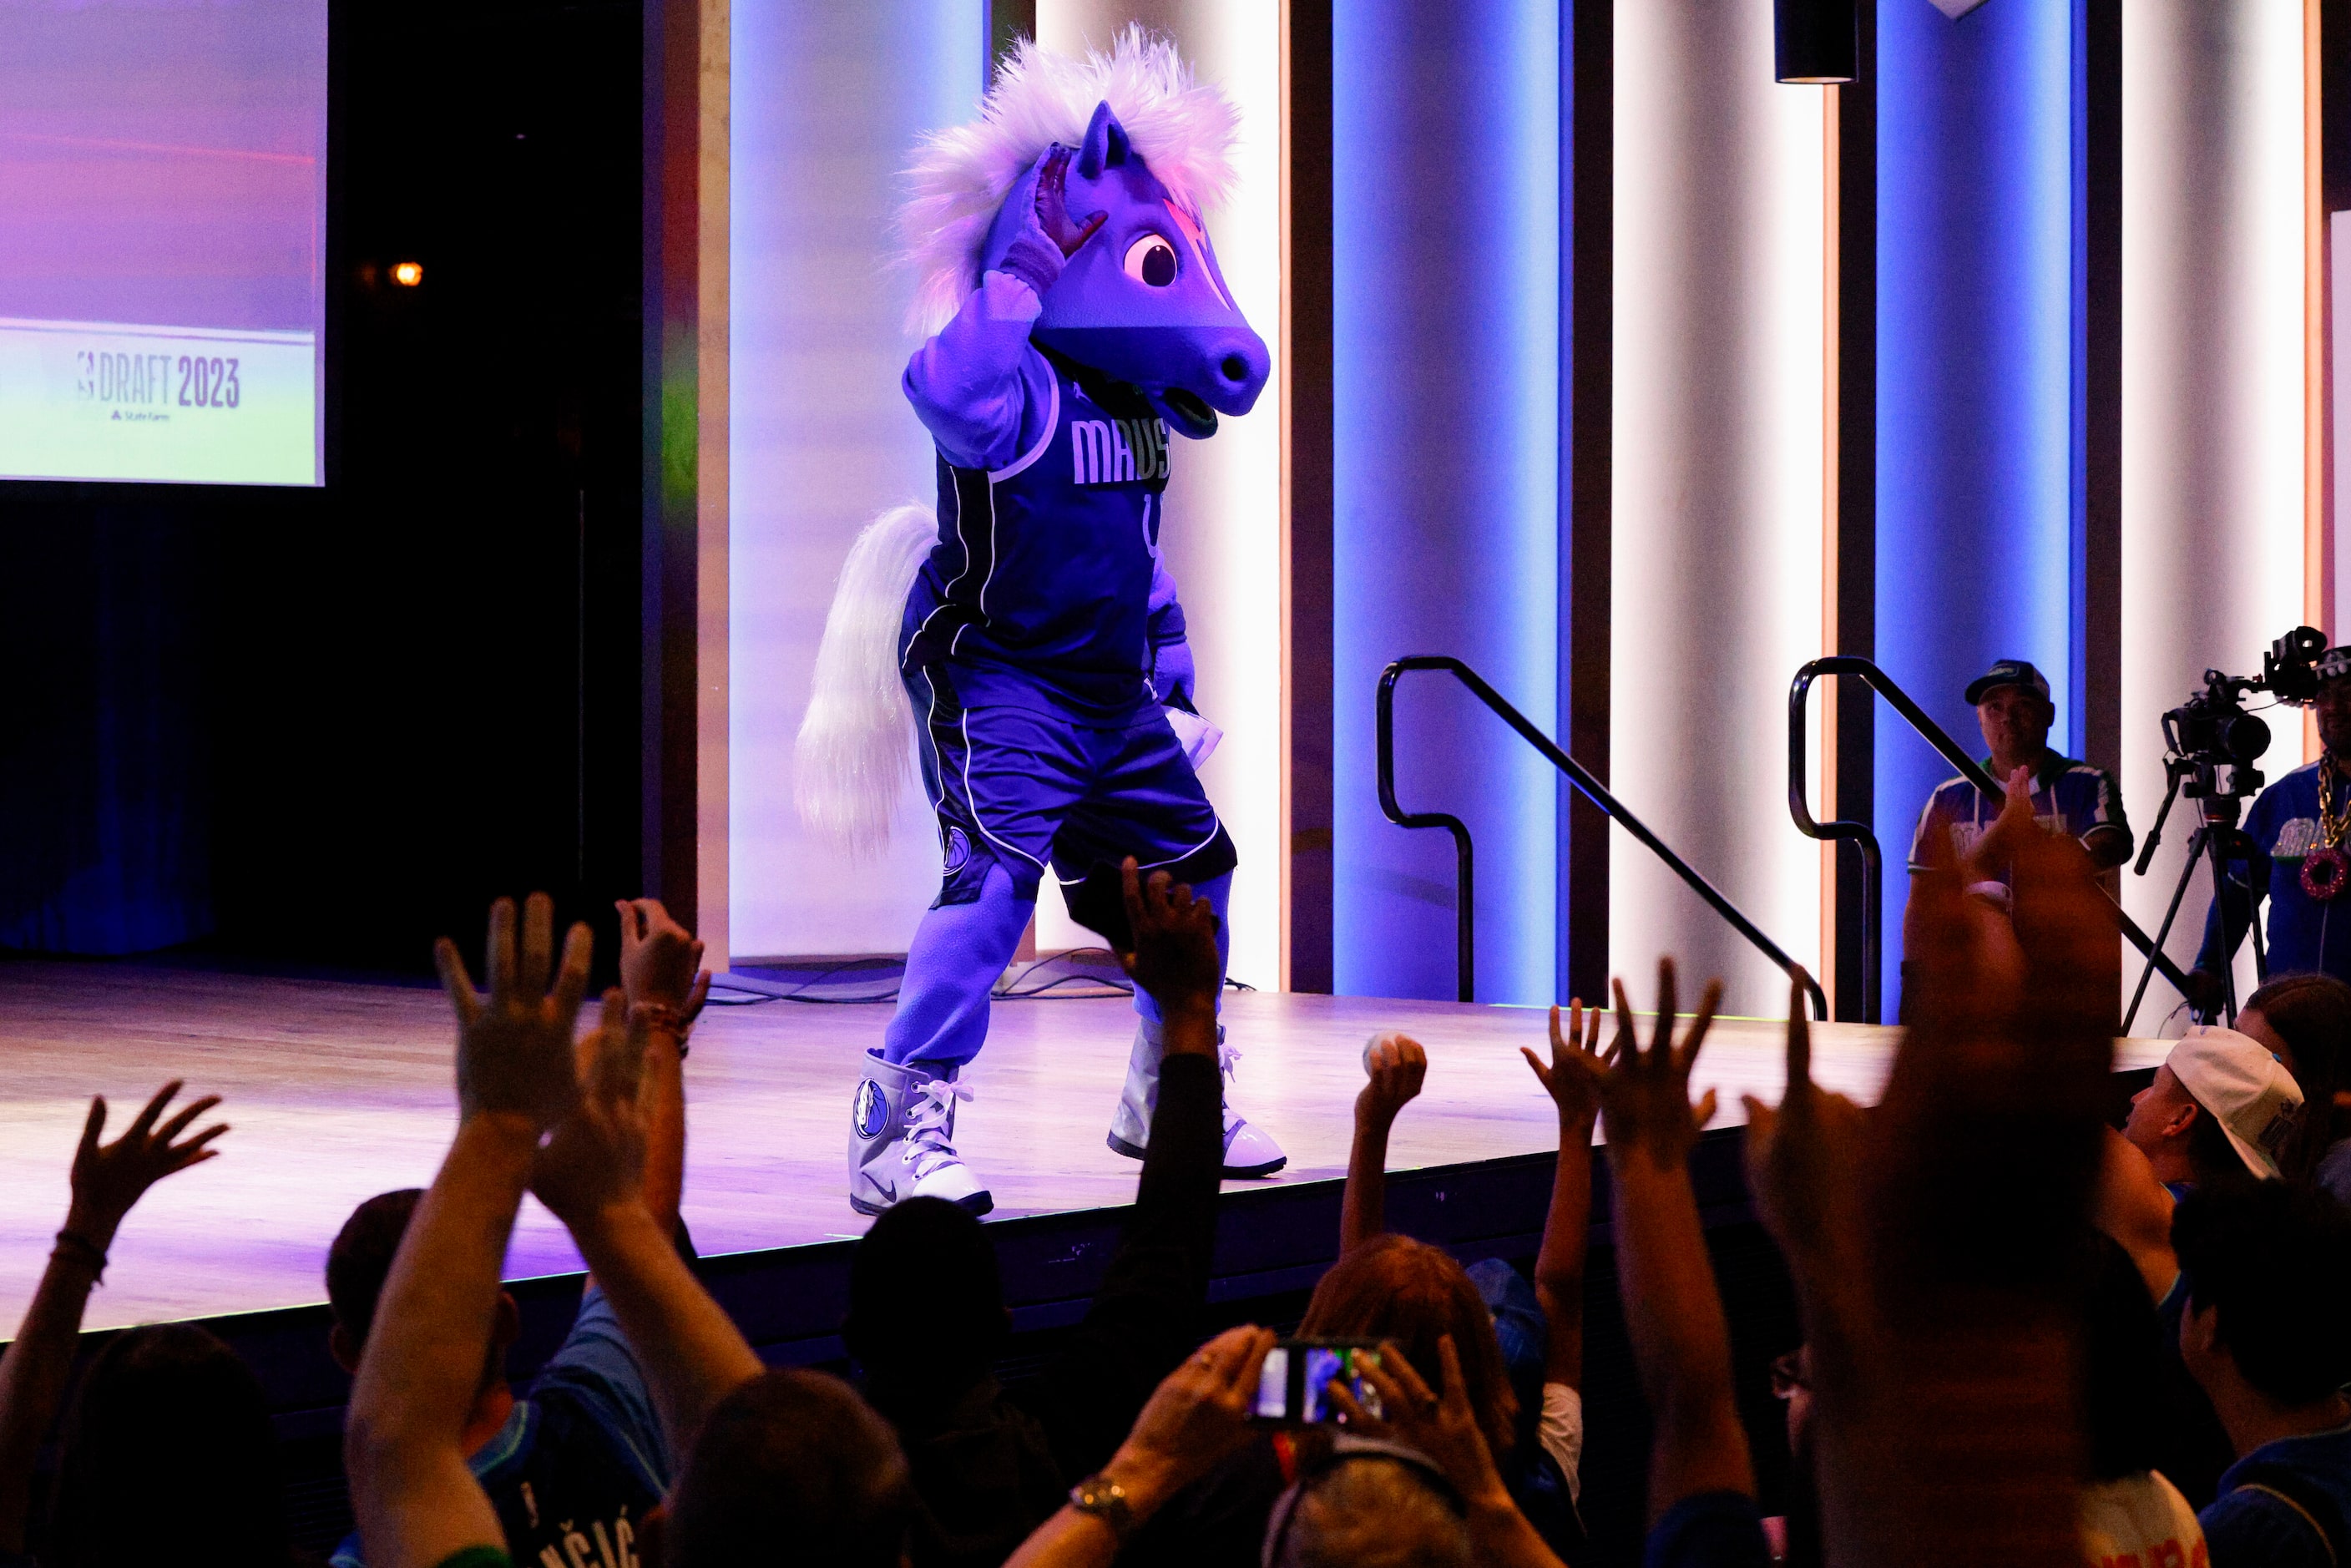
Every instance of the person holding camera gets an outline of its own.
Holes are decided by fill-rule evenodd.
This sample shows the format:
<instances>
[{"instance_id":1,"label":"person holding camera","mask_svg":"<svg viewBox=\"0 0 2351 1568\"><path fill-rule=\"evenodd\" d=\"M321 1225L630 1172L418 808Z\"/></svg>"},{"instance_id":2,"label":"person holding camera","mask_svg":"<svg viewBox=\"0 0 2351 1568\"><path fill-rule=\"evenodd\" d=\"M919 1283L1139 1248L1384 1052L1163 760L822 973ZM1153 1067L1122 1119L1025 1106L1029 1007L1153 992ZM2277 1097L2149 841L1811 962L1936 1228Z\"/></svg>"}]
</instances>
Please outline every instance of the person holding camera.
<instances>
[{"instance_id":1,"label":"person holding camera","mask_svg":"<svg viewBox=\"0 0 2351 1568\"><path fill-rule=\"evenodd\" d=\"M2351 981L2351 896L2344 896L2351 879L2351 645L2327 649L2315 665L2318 684L2312 705L2323 749L2319 759L2281 776L2253 801L2229 851L2227 879L2208 914L2204 940L2185 990L2191 1010L2209 1019L2225 995L2222 977L2265 897L2270 906L2266 928L2268 974L2323 973ZM2330 918L2335 903L2344 903L2346 920L2338 925Z\"/></svg>"},{"instance_id":2,"label":"person holding camera","mask_svg":"<svg viewBox=\"0 0 2351 1568\"><path fill-rule=\"evenodd\" d=\"M1983 765L1995 780L2007 785L2020 768L2029 770L2033 814L2043 826L2079 840L2101 873L2128 861L2135 846L2117 784L2111 771L2060 754L2047 743L2055 713L2047 679L2028 660L2001 659L1966 688L1990 753ZM1941 864L1965 864L2000 816L2006 801L1985 795L1963 776L1954 776L1935 789L1920 814L1907 863L1913 877ZM1969 892L2007 907L2009 872L2001 870L1999 881L1972 885ZM1905 950L1913 946L1913 910L1905 908ZM1937 834L1949 852L1937 852Z\"/></svg>"}]
</instances>

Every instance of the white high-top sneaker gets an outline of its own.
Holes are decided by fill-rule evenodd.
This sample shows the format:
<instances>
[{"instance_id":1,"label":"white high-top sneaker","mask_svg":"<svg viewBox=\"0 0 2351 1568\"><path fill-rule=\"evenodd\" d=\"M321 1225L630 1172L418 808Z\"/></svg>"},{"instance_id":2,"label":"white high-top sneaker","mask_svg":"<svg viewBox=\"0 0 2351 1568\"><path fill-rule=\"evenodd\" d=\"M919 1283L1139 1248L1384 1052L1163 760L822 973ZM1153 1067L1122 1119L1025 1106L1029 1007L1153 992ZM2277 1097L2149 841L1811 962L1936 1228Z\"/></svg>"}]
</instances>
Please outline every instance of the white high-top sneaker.
<instances>
[{"instance_id":1,"label":"white high-top sneaker","mask_svg":"<svg viewBox=\"0 0 2351 1568\"><path fill-rule=\"evenodd\" d=\"M1163 1025L1157 1020L1139 1017L1123 1092L1106 1142L1113 1151L1138 1160L1144 1157L1157 1098L1164 1048ZM1227 1177L1264 1177L1285 1166L1287 1155L1267 1132L1253 1126L1233 1111L1228 1095L1223 1101L1223 1176ZM1226 1042L1224 1026L1217 1026L1219 1069L1224 1081L1229 1084L1241 1053Z\"/></svg>"},{"instance_id":2,"label":"white high-top sneaker","mask_svg":"<svg viewBox=\"0 0 2351 1568\"><path fill-rule=\"evenodd\" d=\"M889 1063L869 1050L865 1075L854 1093L848 1155L851 1206L861 1214L876 1215L905 1198L917 1196L944 1198L978 1216L991 1211L992 1197L959 1158L953 1143L956 1102L972 1098L969 1088L915 1066Z\"/></svg>"}]
</instances>

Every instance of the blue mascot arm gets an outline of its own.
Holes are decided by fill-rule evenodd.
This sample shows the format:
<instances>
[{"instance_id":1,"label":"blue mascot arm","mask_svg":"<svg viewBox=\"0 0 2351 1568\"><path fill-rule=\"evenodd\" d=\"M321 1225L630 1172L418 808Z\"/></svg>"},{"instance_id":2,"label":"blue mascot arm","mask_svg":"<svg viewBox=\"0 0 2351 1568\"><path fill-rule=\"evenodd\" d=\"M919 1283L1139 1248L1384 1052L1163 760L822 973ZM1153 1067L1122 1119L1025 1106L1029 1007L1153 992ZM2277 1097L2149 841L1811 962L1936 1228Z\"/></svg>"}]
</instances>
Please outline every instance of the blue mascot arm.
<instances>
[{"instance_id":1,"label":"blue mascot arm","mask_svg":"<svg viewBox=\"0 0 2351 1568\"><path fill-rule=\"evenodd\" d=\"M1029 340L1030 328L1042 307L1029 285L1003 272L990 272L946 327L918 348L904 371L903 388L916 413L950 465L992 471L1006 468L1047 432L1042 428L1052 397L1052 371Z\"/></svg>"},{"instance_id":2,"label":"blue mascot arm","mask_svg":"<svg viewBox=\"0 0 2351 1568\"><path fill-rule=\"evenodd\" d=\"M1070 151L1056 144L1040 156L1008 193L981 249L981 283L946 328L918 349L903 378L905 393L949 462L958 466L1001 470L1050 433L1044 427L1052 388L1052 371L1029 341L1029 332L1067 260L1106 220L1102 212L1073 221L1065 208L1065 183Z\"/></svg>"},{"instance_id":3,"label":"blue mascot arm","mask_svg":"<svg viewBox=\"0 0 2351 1568\"><path fill-rule=\"evenodd\" d=\"M1155 561L1147 629L1152 658L1151 679L1156 701L1196 713L1196 668L1188 644L1186 617L1173 580L1162 562Z\"/></svg>"}]
</instances>

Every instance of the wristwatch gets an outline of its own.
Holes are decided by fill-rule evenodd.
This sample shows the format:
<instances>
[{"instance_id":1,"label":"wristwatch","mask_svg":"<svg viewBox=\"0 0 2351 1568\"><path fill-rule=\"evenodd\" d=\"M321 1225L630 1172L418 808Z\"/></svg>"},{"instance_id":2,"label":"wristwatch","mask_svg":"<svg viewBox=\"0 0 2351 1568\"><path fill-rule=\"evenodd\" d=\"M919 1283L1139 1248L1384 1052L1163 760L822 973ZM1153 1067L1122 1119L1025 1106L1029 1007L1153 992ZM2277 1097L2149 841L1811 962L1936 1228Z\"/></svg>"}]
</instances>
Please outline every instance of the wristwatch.
<instances>
[{"instance_id":1,"label":"wristwatch","mask_svg":"<svg viewBox=\"0 0 2351 1568\"><path fill-rule=\"evenodd\" d=\"M1128 1497L1121 1486L1102 1474L1098 1473L1079 1482L1069 1493L1070 1504L1078 1511L1101 1520L1111 1531L1117 1542L1123 1546L1134 1527L1135 1522Z\"/></svg>"}]
</instances>

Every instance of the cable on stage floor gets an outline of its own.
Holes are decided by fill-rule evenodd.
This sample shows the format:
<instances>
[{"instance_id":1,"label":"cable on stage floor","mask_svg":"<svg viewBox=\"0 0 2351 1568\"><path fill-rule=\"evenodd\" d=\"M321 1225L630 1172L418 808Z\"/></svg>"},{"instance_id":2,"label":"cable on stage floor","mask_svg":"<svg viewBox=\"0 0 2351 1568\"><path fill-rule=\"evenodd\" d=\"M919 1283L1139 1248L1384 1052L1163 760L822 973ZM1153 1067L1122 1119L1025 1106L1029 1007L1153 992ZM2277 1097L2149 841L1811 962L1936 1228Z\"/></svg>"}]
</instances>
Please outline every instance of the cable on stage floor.
<instances>
[{"instance_id":1,"label":"cable on stage floor","mask_svg":"<svg viewBox=\"0 0 2351 1568\"><path fill-rule=\"evenodd\" d=\"M797 970L758 966L713 978L709 1005L716 1007L745 1007L781 1001L835 1006L893 1003L899 998L904 960L857 958L836 963L801 979ZM997 1000L1050 1000L1131 996L1134 988L1110 949L1087 946L1045 956L1007 970L991 991ZM1256 988L1228 978L1226 988L1241 993ZM770 979L762 968L797 977Z\"/></svg>"}]
</instances>

